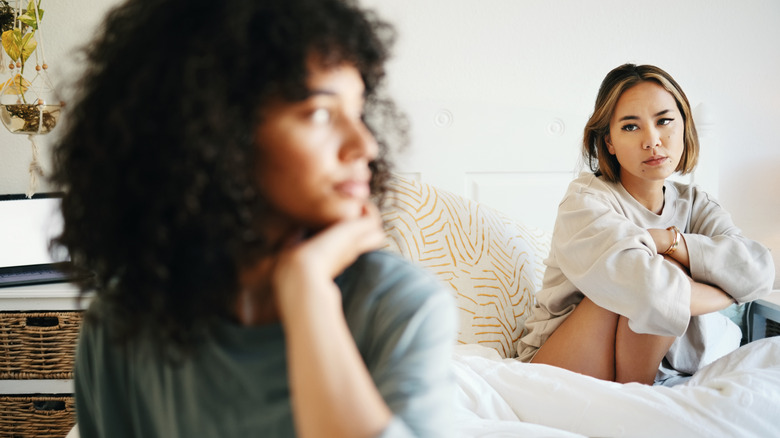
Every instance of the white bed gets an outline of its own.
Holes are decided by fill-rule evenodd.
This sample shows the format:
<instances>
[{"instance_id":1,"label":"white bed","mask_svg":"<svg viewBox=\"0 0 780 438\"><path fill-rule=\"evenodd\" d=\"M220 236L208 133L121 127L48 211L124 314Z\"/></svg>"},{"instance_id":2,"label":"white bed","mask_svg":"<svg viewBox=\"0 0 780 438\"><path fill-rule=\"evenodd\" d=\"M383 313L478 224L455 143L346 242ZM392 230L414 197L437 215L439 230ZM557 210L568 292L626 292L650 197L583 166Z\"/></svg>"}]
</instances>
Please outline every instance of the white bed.
<instances>
[{"instance_id":1,"label":"white bed","mask_svg":"<svg viewBox=\"0 0 780 438\"><path fill-rule=\"evenodd\" d=\"M780 336L754 341L719 359L700 370L686 383L672 387L607 382L547 365L521 363L514 359L502 359L495 350L477 345L464 345L456 347L454 367L458 386L456 428L463 436L476 437L518 436L533 437L579 436L602 437L772 437L780 436Z\"/></svg>"},{"instance_id":2,"label":"white bed","mask_svg":"<svg viewBox=\"0 0 780 438\"><path fill-rule=\"evenodd\" d=\"M399 177L393 183L390 198L396 205L385 214L388 249L419 263L452 288L460 314L458 340L452 365L458 386L453 424L463 437L624 437L780 437L780 337L757 340L713 360L685 383L670 387L607 382L547 365L521 363L516 358L516 346L543 274L543 260L549 249L549 235L542 230L525 225L485 205L429 184Z\"/></svg>"},{"instance_id":3,"label":"white bed","mask_svg":"<svg viewBox=\"0 0 780 438\"><path fill-rule=\"evenodd\" d=\"M543 274L543 260L549 250L549 237L543 230L525 225L487 206L428 184L398 177L392 184L390 199L396 206L384 213L387 236L386 248L419 263L452 288L459 309L460 325L452 366L457 385L453 408L453 427L461 437L716 437L763 438L780 436L780 336L754 341L714 361L700 370L685 383L671 387L607 382L551 366L516 361L516 345ZM66 438L78 438L78 432L75 428Z\"/></svg>"}]
</instances>

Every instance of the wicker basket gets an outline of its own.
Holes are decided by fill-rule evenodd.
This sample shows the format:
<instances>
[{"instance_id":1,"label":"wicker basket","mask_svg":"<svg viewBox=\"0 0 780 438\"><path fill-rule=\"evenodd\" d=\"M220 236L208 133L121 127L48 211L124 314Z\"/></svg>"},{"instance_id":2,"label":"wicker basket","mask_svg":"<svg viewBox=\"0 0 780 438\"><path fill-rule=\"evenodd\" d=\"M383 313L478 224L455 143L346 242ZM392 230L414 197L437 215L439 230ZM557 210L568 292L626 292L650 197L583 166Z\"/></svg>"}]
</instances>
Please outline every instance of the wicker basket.
<instances>
[{"instance_id":1,"label":"wicker basket","mask_svg":"<svg viewBox=\"0 0 780 438\"><path fill-rule=\"evenodd\" d=\"M0 438L47 438L51 437L62 438L67 435L76 422L74 401L72 396L62 395L51 396L3 395L0 399Z\"/></svg>"},{"instance_id":2,"label":"wicker basket","mask_svg":"<svg viewBox=\"0 0 780 438\"><path fill-rule=\"evenodd\" d=\"M72 379L76 344L82 312L1 312L0 317L0 379Z\"/></svg>"}]
</instances>

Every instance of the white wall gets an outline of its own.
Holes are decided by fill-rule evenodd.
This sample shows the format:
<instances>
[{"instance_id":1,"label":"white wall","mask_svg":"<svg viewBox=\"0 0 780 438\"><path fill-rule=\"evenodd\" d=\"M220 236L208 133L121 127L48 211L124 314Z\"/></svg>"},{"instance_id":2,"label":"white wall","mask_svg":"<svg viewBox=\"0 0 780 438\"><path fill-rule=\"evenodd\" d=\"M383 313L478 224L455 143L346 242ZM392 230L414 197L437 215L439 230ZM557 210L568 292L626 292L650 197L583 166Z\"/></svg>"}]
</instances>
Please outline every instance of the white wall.
<instances>
[{"instance_id":1,"label":"white wall","mask_svg":"<svg viewBox=\"0 0 780 438\"><path fill-rule=\"evenodd\" d=\"M473 103L484 108L505 107L536 108L552 117L557 113L576 144L591 110L600 81L611 68L626 62L655 64L667 70L681 84L694 107L701 105L696 117L702 131L702 163L717 169L718 179L701 184L716 195L746 235L772 248L778 273L780 269L780 137L777 130L780 114L780 3L776 0L685 0L628 1L624 0L581 1L577 0L363 0L363 4L377 9L383 17L396 24L401 35L389 74L392 94L415 112L418 101ZM401 170L431 176L427 182L450 184L445 178L437 179L430 162L415 161L415 151ZM511 144L506 155L493 157L497 166L502 168L514 161L519 168L524 163L512 157L518 145ZM424 137L431 128L429 120L414 116L415 138ZM577 144L568 145L559 152L561 163L576 161ZM525 156L545 153L538 145L525 144ZM412 150L436 146L415 142ZM450 156L434 165L447 167ZM485 144L473 144L474 151Z\"/></svg>"},{"instance_id":2,"label":"white wall","mask_svg":"<svg viewBox=\"0 0 780 438\"><path fill-rule=\"evenodd\" d=\"M780 4L777 0L659 0L652 2L629 0L557 0L361 0L365 6L377 9L381 15L396 25L400 37L390 69L390 91L412 114L414 142L412 150L423 151L447 145L424 144L431 126L424 103L446 103L457 121L465 106L473 109L467 116L480 120L495 116L517 119L517 130L526 126L546 130L547 137L556 136L559 149L543 149L544 144L513 144L490 152L497 174L525 164L523 157L558 157L563 169L571 169L576 161L578 136L592 108L599 82L610 69L624 62L656 64L671 73L686 91L693 106L702 105L703 161L715 162L718 173L717 181L706 181L705 187L716 194L746 234L771 248L780 269L780 142L776 128L780 119ZM73 50L88 39L105 11L118 0L44 0L46 51L53 81L64 89L79 67ZM27 188L30 147L25 137L12 135L0 128L0 193L23 193ZM445 161L419 163L420 151L402 159L402 171L423 174L429 182L460 188L468 195L469 188L452 180ZM477 126L457 125L459 136L495 142L502 137L501 128L488 132ZM484 145L475 140L472 151L451 151L479 161ZM44 158L57 130L41 139Z\"/></svg>"}]
</instances>

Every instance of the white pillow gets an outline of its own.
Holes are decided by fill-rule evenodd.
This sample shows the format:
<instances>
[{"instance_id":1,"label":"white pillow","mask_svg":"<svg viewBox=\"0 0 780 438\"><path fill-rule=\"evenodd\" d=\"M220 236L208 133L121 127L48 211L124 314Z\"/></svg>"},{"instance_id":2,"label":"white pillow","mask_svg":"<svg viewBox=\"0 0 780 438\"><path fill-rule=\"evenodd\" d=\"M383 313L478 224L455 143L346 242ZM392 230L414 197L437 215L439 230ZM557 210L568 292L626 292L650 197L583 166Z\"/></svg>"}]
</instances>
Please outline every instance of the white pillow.
<instances>
[{"instance_id":1,"label":"white pillow","mask_svg":"<svg viewBox=\"0 0 780 438\"><path fill-rule=\"evenodd\" d=\"M388 194L389 208L385 208L383 215L387 237L386 249L400 254L420 264L453 289L459 311L459 325L458 342L464 344L479 344L493 348L504 358L516 356L516 343L522 335L524 321L529 315L534 302L534 294L541 286L544 269L543 260L549 252L549 236L541 230L525 226L495 210L472 200L413 180L397 177L390 183L391 189Z\"/></svg>"}]
</instances>

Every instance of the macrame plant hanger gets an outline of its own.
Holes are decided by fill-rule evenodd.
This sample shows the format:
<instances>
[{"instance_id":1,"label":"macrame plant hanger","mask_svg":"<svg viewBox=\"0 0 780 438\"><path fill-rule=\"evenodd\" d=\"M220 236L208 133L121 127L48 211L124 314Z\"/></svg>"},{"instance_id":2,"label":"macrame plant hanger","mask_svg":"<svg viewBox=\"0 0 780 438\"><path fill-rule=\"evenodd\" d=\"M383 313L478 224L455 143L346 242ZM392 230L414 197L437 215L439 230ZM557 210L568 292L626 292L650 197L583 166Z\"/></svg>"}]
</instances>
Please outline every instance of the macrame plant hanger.
<instances>
[{"instance_id":1,"label":"macrame plant hanger","mask_svg":"<svg viewBox=\"0 0 780 438\"><path fill-rule=\"evenodd\" d=\"M29 168L30 181L26 195L31 198L37 189L39 177L43 177L43 171L38 158L38 147L35 136L47 134L55 127L60 116L63 104L48 77L44 48L44 36L40 24L44 12L40 8L41 0L31 0L24 11L21 7L21 0L17 0L16 4L13 28L2 33L2 43L6 53L12 59L8 66L12 76L0 91L0 119L11 133L27 135L32 148L32 158ZM29 81L26 76L31 74L30 69L25 70L26 62L34 54L35 68L33 79Z\"/></svg>"}]
</instances>

